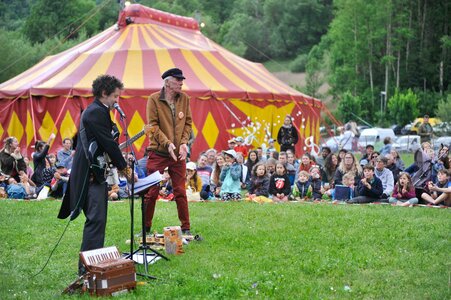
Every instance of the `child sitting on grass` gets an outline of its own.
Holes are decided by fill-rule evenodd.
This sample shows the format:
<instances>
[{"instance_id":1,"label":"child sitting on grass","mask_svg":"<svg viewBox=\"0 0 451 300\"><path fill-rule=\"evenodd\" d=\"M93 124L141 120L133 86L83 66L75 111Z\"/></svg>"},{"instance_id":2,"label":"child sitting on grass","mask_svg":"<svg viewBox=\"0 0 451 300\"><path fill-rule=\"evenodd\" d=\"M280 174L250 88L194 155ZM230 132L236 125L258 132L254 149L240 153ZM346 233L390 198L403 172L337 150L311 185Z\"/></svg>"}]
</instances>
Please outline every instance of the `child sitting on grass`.
<instances>
[{"instance_id":1,"label":"child sitting on grass","mask_svg":"<svg viewBox=\"0 0 451 300\"><path fill-rule=\"evenodd\" d=\"M196 164L193 162L188 162L186 165L186 185L185 185L187 192L187 196L188 200L190 200L195 201L200 200L200 192L202 189L202 182L200 177L199 175L198 177Z\"/></svg>"},{"instance_id":2,"label":"child sitting on grass","mask_svg":"<svg viewBox=\"0 0 451 300\"><path fill-rule=\"evenodd\" d=\"M367 203L376 202L380 201L380 198L383 192L383 188L381 180L374 175L374 165L368 164L363 167L364 174L363 178L359 181L357 189L359 196L350 199L347 203Z\"/></svg>"},{"instance_id":3,"label":"child sitting on grass","mask_svg":"<svg viewBox=\"0 0 451 300\"><path fill-rule=\"evenodd\" d=\"M448 179L449 174L446 169L438 170L437 176L438 180L437 185L430 181L427 185L428 189L430 193L425 192L421 194L421 198L429 203L429 205L436 205L442 202L446 206L451 206L451 183Z\"/></svg>"},{"instance_id":4,"label":"child sitting on grass","mask_svg":"<svg viewBox=\"0 0 451 300\"><path fill-rule=\"evenodd\" d=\"M355 179L354 174L351 172L343 175L342 180L343 185L338 185L333 189L329 190L326 194L331 196L334 204L335 204L352 199L356 194Z\"/></svg>"},{"instance_id":5,"label":"child sitting on grass","mask_svg":"<svg viewBox=\"0 0 451 300\"><path fill-rule=\"evenodd\" d=\"M157 200L163 200L170 201L174 199L173 189L171 180L170 176L168 172L168 167L166 167L162 176L162 179L160 183L160 187L159 194Z\"/></svg>"},{"instance_id":6,"label":"child sitting on grass","mask_svg":"<svg viewBox=\"0 0 451 300\"><path fill-rule=\"evenodd\" d=\"M294 200L298 201L302 201L306 200L312 196L312 192L311 185L309 179L309 173L306 171L300 171L298 175L298 178L293 187L292 195Z\"/></svg>"},{"instance_id":7,"label":"child sitting on grass","mask_svg":"<svg viewBox=\"0 0 451 300\"><path fill-rule=\"evenodd\" d=\"M276 165L276 169L275 173L271 176L270 181L269 193L272 195L272 200L275 202L287 202L289 196L291 192L291 187L289 179L285 165L279 162Z\"/></svg>"},{"instance_id":8,"label":"child sitting on grass","mask_svg":"<svg viewBox=\"0 0 451 300\"><path fill-rule=\"evenodd\" d=\"M315 201L320 201L322 198L323 193L322 182L320 173L321 173L319 166L315 165L310 168L309 174L310 172L310 178L312 190L312 199Z\"/></svg>"},{"instance_id":9,"label":"child sitting on grass","mask_svg":"<svg viewBox=\"0 0 451 300\"><path fill-rule=\"evenodd\" d=\"M261 163L257 163L252 170L252 175L250 181L249 193L247 193L246 201L252 201L260 203L263 202L270 202L272 201L268 198L269 194L269 178L266 173L266 168L265 164Z\"/></svg>"},{"instance_id":10,"label":"child sitting on grass","mask_svg":"<svg viewBox=\"0 0 451 300\"><path fill-rule=\"evenodd\" d=\"M412 182L411 177L407 172L401 172L398 179L398 183L396 183L392 196L389 199L389 203L392 203L393 205L406 206L413 206L414 204L418 204L418 198L416 198L415 188Z\"/></svg>"},{"instance_id":11,"label":"child sitting on grass","mask_svg":"<svg viewBox=\"0 0 451 300\"><path fill-rule=\"evenodd\" d=\"M221 200L228 201L234 201L241 200L241 166L237 163L236 158L237 154L236 154L235 150L228 150L223 152L225 160L225 163L222 168L220 176L220 180L222 183L220 192Z\"/></svg>"}]
</instances>

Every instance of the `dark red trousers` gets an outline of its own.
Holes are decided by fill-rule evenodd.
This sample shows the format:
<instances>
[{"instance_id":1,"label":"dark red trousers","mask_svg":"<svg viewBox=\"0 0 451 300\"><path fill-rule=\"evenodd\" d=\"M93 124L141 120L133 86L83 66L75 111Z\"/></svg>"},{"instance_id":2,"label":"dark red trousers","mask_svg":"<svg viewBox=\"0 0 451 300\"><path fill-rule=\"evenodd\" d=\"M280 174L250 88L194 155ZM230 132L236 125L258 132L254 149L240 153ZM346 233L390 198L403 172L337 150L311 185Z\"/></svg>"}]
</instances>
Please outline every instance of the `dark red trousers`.
<instances>
[{"instance_id":1,"label":"dark red trousers","mask_svg":"<svg viewBox=\"0 0 451 300\"><path fill-rule=\"evenodd\" d=\"M182 230L190 230L189 212L185 186L186 176L186 162L179 160L175 161L170 157L165 157L149 151L149 156L147 162L147 170L149 175L156 171L163 173L165 168L168 167L168 172L171 178L174 196L177 207L178 215L181 225ZM150 228L152 225L152 221L155 209L157 198L159 194L159 185L152 186L145 196L146 220L145 226Z\"/></svg>"}]
</instances>

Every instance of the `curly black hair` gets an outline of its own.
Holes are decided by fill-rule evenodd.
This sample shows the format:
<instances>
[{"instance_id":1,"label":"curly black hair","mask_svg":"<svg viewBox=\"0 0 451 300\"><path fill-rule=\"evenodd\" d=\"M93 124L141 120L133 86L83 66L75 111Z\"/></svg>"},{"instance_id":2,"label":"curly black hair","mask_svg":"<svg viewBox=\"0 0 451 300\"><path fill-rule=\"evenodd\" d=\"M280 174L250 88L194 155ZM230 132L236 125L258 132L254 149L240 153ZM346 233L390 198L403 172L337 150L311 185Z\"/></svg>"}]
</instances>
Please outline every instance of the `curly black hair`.
<instances>
[{"instance_id":1,"label":"curly black hair","mask_svg":"<svg viewBox=\"0 0 451 300\"><path fill-rule=\"evenodd\" d=\"M116 88L123 89L123 84L120 80L113 76L109 75L99 75L94 81L92 85L92 90L94 97L99 98L103 97L102 96L103 92L108 96L112 94L116 89Z\"/></svg>"}]
</instances>

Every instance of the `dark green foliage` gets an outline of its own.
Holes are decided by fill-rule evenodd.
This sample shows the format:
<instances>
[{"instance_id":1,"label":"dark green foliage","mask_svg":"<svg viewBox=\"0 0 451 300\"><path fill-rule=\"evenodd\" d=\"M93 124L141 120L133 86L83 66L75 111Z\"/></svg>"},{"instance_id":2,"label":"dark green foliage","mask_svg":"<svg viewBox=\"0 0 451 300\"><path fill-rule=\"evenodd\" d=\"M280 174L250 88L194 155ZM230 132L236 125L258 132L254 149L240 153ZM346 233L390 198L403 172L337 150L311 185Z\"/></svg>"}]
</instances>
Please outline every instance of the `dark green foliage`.
<instances>
[{"instance_id":1,"label":"dark green foliage","mask_svg":"<svg viewBox=\"0 0 451 300\"><path fill-rule=\"evenodd\" d=\"M304 72L305 72L307 61L308 63L308 55L306 54L301 54L296 57L296 58L290 65L290 71L295 73Z\"/></svg>"},{"instance_id":2,"label":"dark green foliage","mask_svg":"<svg viewBox=\"0 0 451 300\"><path fill-rule=\"evenodd\" d=\"M404 94L396 91L394 96L388 100L388 108L390 117L393 124L398 124L403 126L409 123L418 116L420 112L418 109L418 97L410 89Z\"/></svg>"}]
</instances>

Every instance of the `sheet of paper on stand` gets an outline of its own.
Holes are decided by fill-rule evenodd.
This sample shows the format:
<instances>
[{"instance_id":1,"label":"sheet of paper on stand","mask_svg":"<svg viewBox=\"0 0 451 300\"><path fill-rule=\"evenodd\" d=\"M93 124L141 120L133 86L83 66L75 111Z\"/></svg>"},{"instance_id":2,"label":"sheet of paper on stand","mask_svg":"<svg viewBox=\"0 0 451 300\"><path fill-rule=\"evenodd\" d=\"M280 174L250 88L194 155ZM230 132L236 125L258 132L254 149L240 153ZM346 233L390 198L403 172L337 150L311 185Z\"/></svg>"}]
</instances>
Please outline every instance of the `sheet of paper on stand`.
<instances>
[{"instance_id":1,"label":"sheet of paper on stand","mask_svg":"<svg viewBox=\"0 0 451 300\"><path fill-rule=\"evenodd\" d=\"M138 180L135 184L135 188L134 192L137 193L141 192L154 185L159 183L162 179L162 175L157 171L144 178Z\"/></svg>"}]
</instances>

